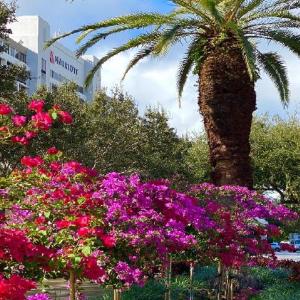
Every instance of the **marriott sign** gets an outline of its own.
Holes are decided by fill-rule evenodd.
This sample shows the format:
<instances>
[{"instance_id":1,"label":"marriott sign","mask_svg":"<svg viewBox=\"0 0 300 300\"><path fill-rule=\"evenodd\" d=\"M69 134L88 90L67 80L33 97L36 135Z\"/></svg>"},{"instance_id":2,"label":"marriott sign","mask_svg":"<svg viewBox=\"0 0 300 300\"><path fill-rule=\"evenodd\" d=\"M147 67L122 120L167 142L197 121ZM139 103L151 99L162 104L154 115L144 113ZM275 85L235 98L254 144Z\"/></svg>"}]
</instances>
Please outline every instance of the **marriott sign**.
<instances>
[{"instance_id":1,"label":"marriott sign","mask_svg":"<svg viewBox=\"0 0 300 300\"><path fill-rule=\"evenodd\" d=\"M72 65L63 60L59 57L53 54L55 53L51 50L50 53L50 63L59 65L61 66L70 72L76 75L78 75L78 69Z\"/></svg>"}]
</instances>

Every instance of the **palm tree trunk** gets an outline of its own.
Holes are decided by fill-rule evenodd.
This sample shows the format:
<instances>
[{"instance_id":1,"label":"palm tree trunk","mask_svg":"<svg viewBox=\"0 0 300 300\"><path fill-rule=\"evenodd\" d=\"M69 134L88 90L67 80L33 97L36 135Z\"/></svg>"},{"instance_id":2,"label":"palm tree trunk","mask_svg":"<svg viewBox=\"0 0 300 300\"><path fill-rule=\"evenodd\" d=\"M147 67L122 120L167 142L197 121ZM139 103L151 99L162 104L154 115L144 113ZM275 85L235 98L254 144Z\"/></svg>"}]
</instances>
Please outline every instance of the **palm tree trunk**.
<instances>
[{"instance_id":1,"label":"palm tree trunk","mask_svg":"<svg viewBox=\"0 0 300 300\"><path fill-rule=\"evenodd\" d=\"M242 53L237 47L223 45L216 48L209 53L202 65L199 75L199 107L204 120L205 129L208 137L210 152L210 158L212 169L211 179L217 185L239 185L253 188L252 168L249 155L250 153L250 147L249 138L251 129L252 115L256 107L256 96L254 88L254 84L249 77Z\"/></svg>"}]
</instances>

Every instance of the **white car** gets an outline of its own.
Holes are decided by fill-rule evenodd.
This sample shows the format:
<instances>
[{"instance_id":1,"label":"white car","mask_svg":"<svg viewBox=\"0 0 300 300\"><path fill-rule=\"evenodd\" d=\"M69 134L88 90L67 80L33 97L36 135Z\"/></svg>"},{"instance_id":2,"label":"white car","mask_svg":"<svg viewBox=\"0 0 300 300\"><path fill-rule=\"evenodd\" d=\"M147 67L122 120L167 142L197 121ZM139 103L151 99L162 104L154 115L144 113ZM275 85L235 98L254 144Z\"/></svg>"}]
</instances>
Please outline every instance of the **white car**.
<instances>
[{"instance_id":1,"label":"white car","mask_svg":"<svg viewBox=\"0 0 300 300\"><path fill-rule=\"evenodd\" d=\"M289 243L294 246L296 251L299 251L300 249L300 240L293 240Z\"/></svg>"},{"instance_id":2,"label":"white car","mask_svg":"<svg viewBox=\"0 0 300 300\"><path fill-rule=\"evenodd\" d=\"M270 242L270 245L273 250L277 252L281 251L281 248L280 243L276 242L272 242L271 244Z\"/></svg>"}]
</instances>

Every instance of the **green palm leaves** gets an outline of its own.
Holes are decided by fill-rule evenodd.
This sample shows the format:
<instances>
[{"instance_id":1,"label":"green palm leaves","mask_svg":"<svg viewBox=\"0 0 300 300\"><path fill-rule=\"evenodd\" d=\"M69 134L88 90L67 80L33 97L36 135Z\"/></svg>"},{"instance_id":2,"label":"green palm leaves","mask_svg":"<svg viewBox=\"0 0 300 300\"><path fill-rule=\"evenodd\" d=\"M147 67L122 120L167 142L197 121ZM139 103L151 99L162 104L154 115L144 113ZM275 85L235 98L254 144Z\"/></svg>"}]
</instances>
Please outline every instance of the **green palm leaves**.
<instances>
[{"instance_id":1,"label":"green palm leaves","mask_svg":"<svg viewBox=\"0 0 300 300\"><path fill-rule=\"evenodd\" d=\"M131 30L138 30L138 34L126 43L112 50L100 59L87 78L86 85L91 81L95 72L108 60L121 52L137 48L137 53L126 69L124 75L141 60L150 56L164 55L171 47L178 43L188 44L186 53L180 65L178 75L178 93L180 98L189 73L193 71L199 71L206 56L216 47L220 47L224 42L235 47L239 47L243 55L250 77L254 82L259 76L259 69L264 70L274 82L284 103L288 103L289 95L288 81L284 61L275 53L263 53L259 50L256 41L265 40L278 43L300 56L300 35L295 33L295 29L300 28L300 18L299 14L300 2L296 0L172 0L176 8L168 14L152 13L139 13L106 20L95 24L87 25L68 33L62 35L48 42L48 46L59 39L77 33L81 33L77 40L80 43L85 40L77 51L77 55L82 55L91 47L112 35Z\"/></svg>"}]
</instances>

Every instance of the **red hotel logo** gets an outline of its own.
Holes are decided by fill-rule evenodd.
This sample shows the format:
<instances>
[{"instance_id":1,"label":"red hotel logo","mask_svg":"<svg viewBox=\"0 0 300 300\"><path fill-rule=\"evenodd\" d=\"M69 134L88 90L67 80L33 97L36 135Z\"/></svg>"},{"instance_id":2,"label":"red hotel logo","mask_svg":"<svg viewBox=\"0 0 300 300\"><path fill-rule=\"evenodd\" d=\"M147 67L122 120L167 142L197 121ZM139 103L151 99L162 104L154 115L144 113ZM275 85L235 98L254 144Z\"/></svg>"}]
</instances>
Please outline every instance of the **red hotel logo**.
<instances>
[{"instance_id":1,"label":"red hotel logo","mask_svg":"<svg viewBox=\"0 0 300 300\"><path fill-rule=\"evenodd\" d=\"M72 73L76 75L78 75L78 69L72 65L68 63L59 57L55 55L54 54L52 50L50 52L50 63L59 65L67 70Z\"/></svg>"},{"instance_id":2,"label":"red hotel logo","mask_svg":"<svg viewBox=\"0 0 300 300\"><path fill-rule=\"evenodd\" d=\"M53 65L55 62L53 51L50 51L50 61Z\"/></svg>"}]
</instances>

